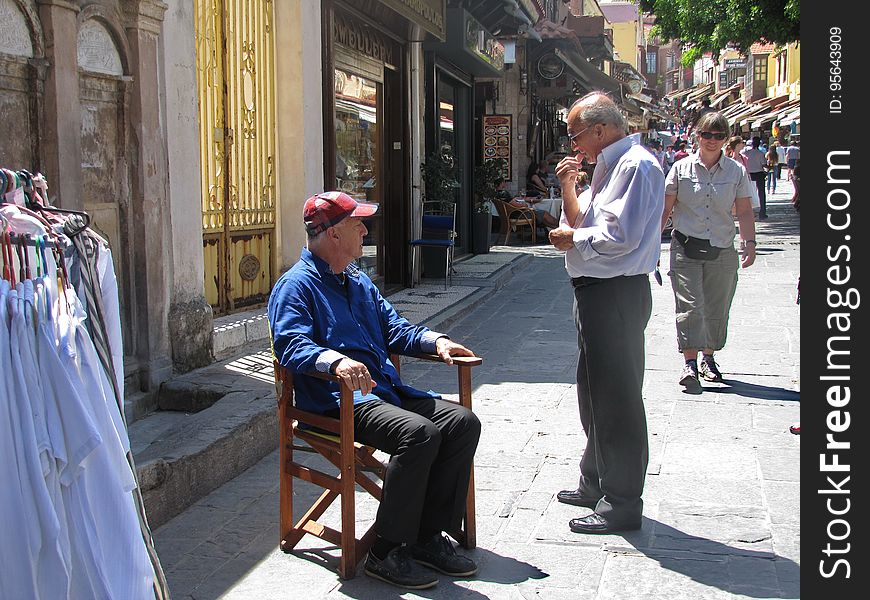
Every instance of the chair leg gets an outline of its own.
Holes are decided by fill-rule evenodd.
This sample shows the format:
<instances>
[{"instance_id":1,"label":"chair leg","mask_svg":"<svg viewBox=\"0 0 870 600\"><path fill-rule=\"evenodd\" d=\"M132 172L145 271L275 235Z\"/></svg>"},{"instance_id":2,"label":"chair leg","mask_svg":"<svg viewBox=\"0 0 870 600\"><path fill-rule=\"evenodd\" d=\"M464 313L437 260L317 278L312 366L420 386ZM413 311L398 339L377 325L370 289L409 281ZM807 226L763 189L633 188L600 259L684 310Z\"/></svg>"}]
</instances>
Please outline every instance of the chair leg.
<instances>
[{"instance_id":1,"label":"chair leg","mask_svg":"<svg viewBox=\"0 0 870 600\"><path fill-rule=\"evenodd\" d=\"M278 420L280 429L279 438L279 490L279 540L282 551L288 552L293 548L288 539L293 529L293 476L288 471L288 465L293 459L293 438L292 425L286 415L285 404L279 397Z\"/></svg>"},{"instance_id":2,"label":"chair leg","mask_svg":"<svg viewBox=\"0 0 870 600\"><path fill-rule=\"evenodd\" d=\"M448 281L450 277L450 248L448 247L445 251L445 269L444 290L446 291L448 288Z\"/></svg>"}]
</instances>

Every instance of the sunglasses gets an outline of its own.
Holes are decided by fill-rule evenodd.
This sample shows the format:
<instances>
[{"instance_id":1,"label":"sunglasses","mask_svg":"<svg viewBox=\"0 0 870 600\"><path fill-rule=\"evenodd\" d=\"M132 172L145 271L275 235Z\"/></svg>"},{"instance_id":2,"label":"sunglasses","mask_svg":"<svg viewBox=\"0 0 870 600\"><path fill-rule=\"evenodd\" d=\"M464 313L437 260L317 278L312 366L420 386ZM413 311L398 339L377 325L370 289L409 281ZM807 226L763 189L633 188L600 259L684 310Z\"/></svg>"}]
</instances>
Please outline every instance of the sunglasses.
<instances>
[{"instance_id":1,"label":"sunglasses","mask_svg":"<svg viewBox=\"0 0 870 600\"><path fill-rule=\"evenodd\" d=\"M728 133L703 131L698 134L701 138L706 140L715 139L720 141L724 140L728 137Z\"/></svg>"}]
</instances>

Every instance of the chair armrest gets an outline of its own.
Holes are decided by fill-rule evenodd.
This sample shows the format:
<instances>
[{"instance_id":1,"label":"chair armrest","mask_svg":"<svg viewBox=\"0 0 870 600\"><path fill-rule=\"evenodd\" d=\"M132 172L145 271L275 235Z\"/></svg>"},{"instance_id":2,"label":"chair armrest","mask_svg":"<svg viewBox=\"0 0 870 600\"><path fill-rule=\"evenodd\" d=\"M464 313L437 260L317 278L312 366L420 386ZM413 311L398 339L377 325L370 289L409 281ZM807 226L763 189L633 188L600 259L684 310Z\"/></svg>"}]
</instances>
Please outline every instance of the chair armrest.
<instances>
[{"instance_id":1,"label":"chair armrest","mask_svg":"<svg viewBox=\"0 0 870 600\"><path fill-rule=\"evenodd\" d=\"M516 212L524 218L533 218L535 213L533 209L529 207L519 207L511 205L512 209L508 211L507 215L509 219L518 218L513 216Z\"/></svg>"},{"instance_id":2,"label":"chair armrest","mask_svg":"<svg viewBox=\"0 0 870 600\"><path fill-rule=\"evenodd\" d=\"M466 366L470 367L479 366L483 361L482 357L453 356L452 358L456 366ZM409 357L422 359L434 362L445 362L438 354L416 354Z\"/></svg>"}]
</instances>

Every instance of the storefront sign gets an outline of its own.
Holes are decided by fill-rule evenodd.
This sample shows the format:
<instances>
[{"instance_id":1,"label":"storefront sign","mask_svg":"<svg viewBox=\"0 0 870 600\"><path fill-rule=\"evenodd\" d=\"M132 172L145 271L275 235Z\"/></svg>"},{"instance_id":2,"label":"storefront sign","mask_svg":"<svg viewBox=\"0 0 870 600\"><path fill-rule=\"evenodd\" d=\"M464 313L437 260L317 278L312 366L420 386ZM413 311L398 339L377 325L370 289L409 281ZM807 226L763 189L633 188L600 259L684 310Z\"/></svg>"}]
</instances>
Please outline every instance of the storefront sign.
<instances>
[{"instance_id":1,"label":"storefront sign","mask_svg":"<svg viewBox=\"0 0 870 600\"><path fill-rule=\"evenodd\" d=\"M506 181L511 179L512 154L511 150L512 134L512 115L488 115L483 118L483 161L501 159L505 161L505 165L502 176Z\"/></svg>"},{"instance_id":2,"label":"storefront sign","mask_svg":"<svg viewBox=\"0 0 870 600\"><path fill-rule=\"evenodd\" d=\"M334 21L334 41L351 49L359 52L376 60L391 64L396 64L393 57L392 46L386 39L367 27L363 27L359 24L345 19L336 14Z\"/></svg>"},{"instance_id":3,"label":"storefront sign","mask_svg":"<svg viewBox=\"0 0 870 600\"><path fill-rule=\"evenodd\" d=\"M446 38L445 17L445 0L379 0L384 4L406 18L419 25L442 41Z\"/></svg>"},{"instance_id":4,"label":"storefront sign","mask_svg":"<svg viewBox=\"0 0 870 600\"><path fill-rule=\"evenodd\" d=\"M469 14L466 13L465 36L466 48L471 52L498 70L503 70L505 61L504 59L505 51L503 44L493 37L489 32L484 29L480 23Z\"/></svg>"},{"instance_id":5,"label":"storefront sign","mask_svg":"<svg viewBox=\"0 0 870 600\"><path fill-rule=\"evenodd\" d=\"M741 58L737 59L724 59L724 69L737 69L746 67L746 60Z\"/></svg>"}]
</instances>

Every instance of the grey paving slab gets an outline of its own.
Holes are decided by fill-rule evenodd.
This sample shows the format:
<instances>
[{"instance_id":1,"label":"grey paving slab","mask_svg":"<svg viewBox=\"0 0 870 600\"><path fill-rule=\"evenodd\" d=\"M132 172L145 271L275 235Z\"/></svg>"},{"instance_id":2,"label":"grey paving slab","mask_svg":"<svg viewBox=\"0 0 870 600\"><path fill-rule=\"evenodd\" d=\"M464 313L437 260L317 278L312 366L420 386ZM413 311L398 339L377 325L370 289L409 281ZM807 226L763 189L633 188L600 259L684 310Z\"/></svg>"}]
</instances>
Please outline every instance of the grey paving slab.
<instances>
[{"instance_id":1,"label":"grey paving slab","mask_svg":"<svg viewBox=\"0 0 870 600\"><path fill-rule=\"evenodd\" d=\"M308 535L291 555L277 549L277 455L276 451L154 532L174 598L356 598L461 598L582 600L800 598L799 458L800 438L787 433L789 424L800 419L800 329L794 289L800 269L799 224L789 204L770 204L771 219L758 224L759 259L752 269L741 271L730 323L728 344L717 356L726 379L724 384L705 383L701 396L685 395L675 381L683 362L676 349L671 287L652 285L653 309L647 332L647 368L644 387L650 445L642 530L618 535L592 536L571 533L566 522L590 511L556 502L555 492L575 485L586 439L580 427L574 385L576 339L562 254L543 245L503 248L466 265L455 287L478 288L453 305L436 281L415 289L439 316L442 330L482 354L485 363L473 371L474 402L484 428L476 459L478 548L469 554L481 565L479 576L466 582L445 577L433 591L400 593L362 575L346 582L337 578L338 550ZM410 385L457 394L455 373L431 362L403 361L403 377ZM358 528L365 527L374 517L376 502L365 498L358 505ZM304 482L296 485L296 515L317 490ZM271 373L244 364L234 376L270 378ZM337 526L340 516L335 506L323 518ZM203 383L232 386L233 375ZM667 272L667 240L662 243L662 268ZM618 374L619 358L614 356L614 373Z\"/></svg>"}]
</instances>

